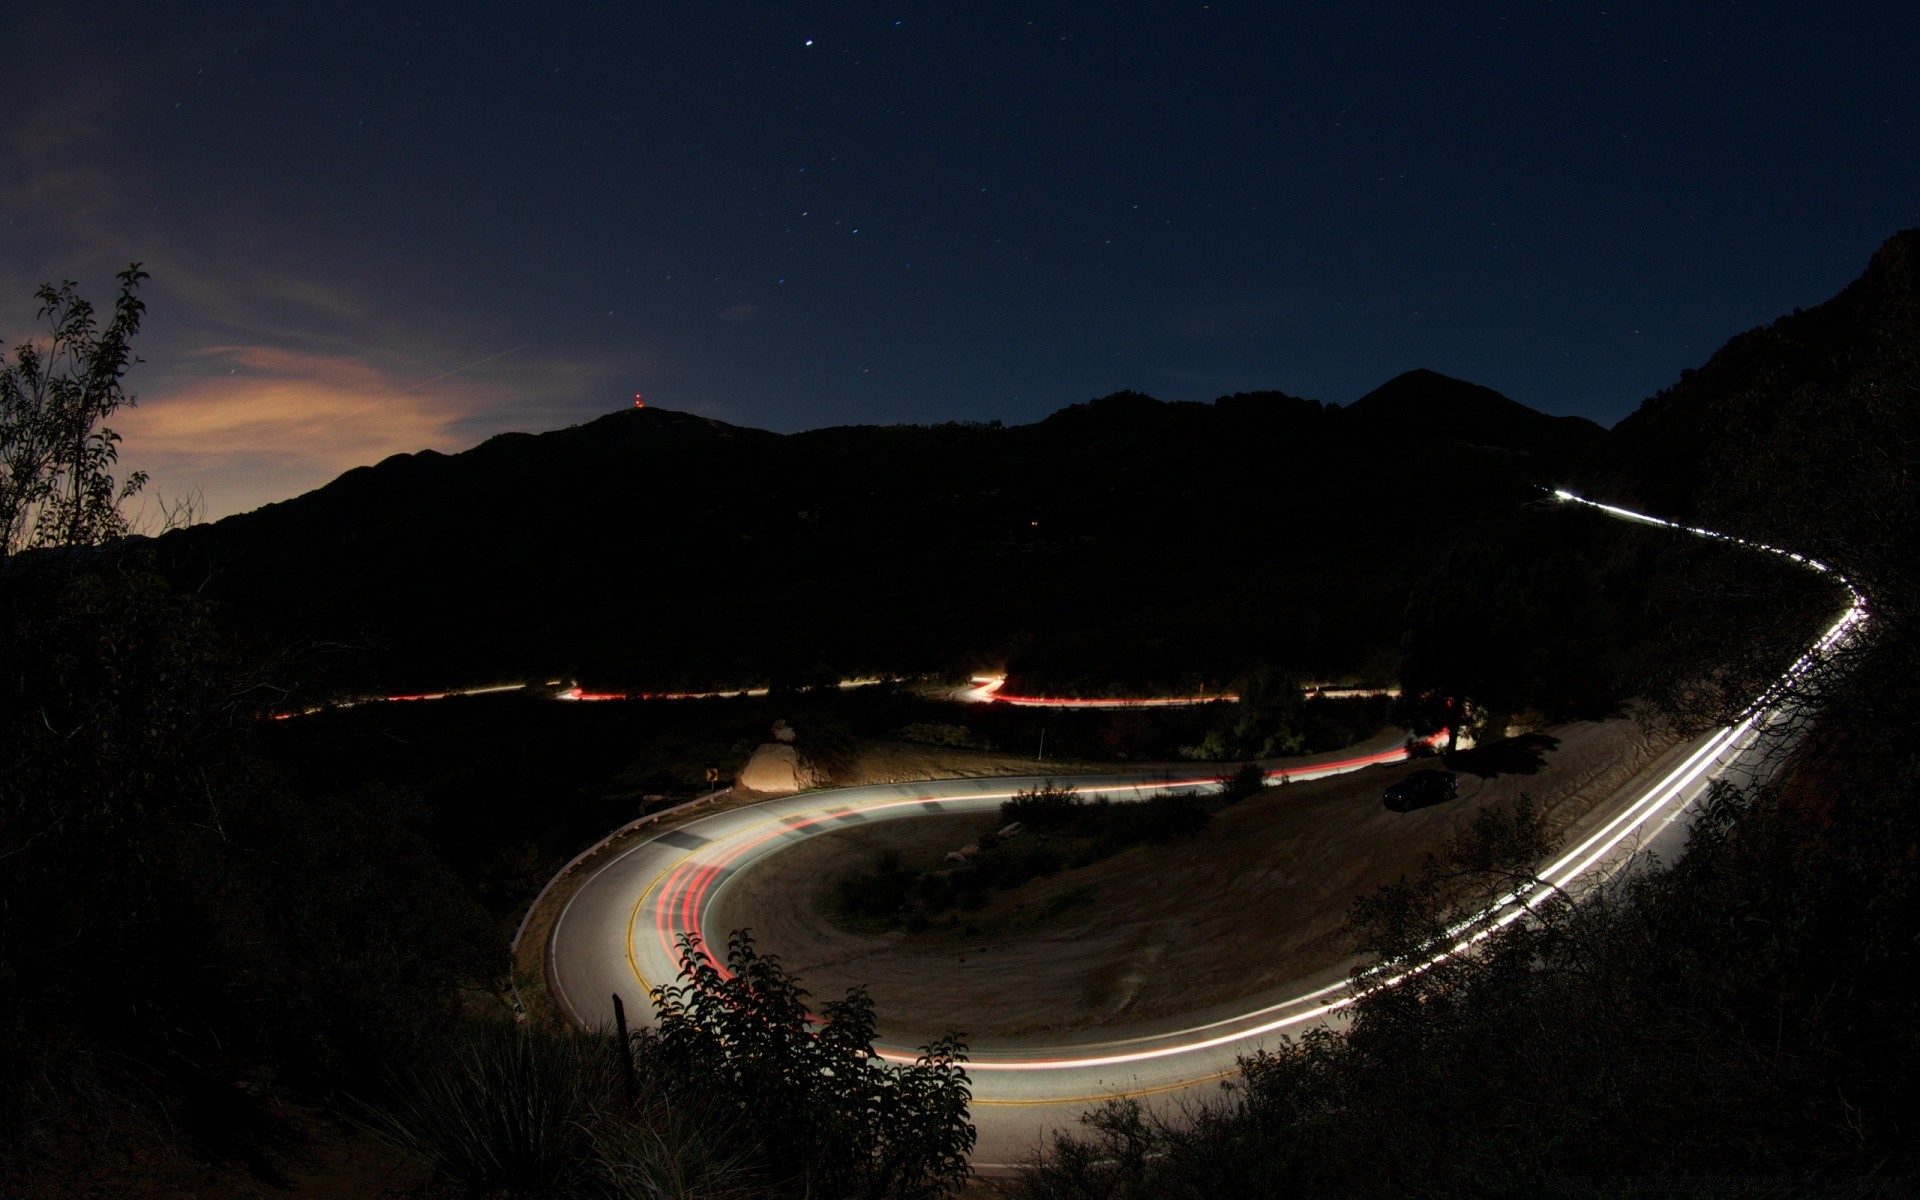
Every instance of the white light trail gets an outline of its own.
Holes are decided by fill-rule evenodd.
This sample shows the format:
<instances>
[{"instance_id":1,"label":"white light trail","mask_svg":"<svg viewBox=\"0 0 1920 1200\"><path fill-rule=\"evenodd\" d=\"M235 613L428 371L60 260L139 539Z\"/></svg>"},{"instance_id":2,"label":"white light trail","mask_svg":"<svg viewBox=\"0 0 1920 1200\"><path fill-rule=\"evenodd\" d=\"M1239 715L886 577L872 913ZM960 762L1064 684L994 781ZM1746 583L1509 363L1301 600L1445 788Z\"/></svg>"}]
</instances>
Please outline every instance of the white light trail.
<instances>
[{"instance_id":1,"label":"white light trail","mask_svg":"<svg viewBox=\"0 0 1920 1200\"><path fill-rule=\"evenodd\" d=\"M1821 561L1748 539L1678 523L1585 499L1565 490L1554 491L1559 500L1587 505L1622 519L1656 525L1781 556L1840 581L1852 596L1848 608L1790 667L1747 707L1740 722L1717 731L1624 811L1538 873L1542 885L1525 893L1510 892L1450 931L1450 936L1467 935L1460 941L1367 988L1289 1014L1201 1039L1120 1054L1026 1060L975 1060L967 1065L973 1071L1030 1071L1119 1066L1225 1047L1311 1023L1349 1006L1376 989L1390 987L1458 955L1521 918L1550 895L1570 893L1576 885L1595 886L1614 872L1608 856L1660 817L1656 831L1678 819L1690 807L1689 789L1715 769L1723 771L1751 744L1750 734L1781 715L1781 705L1795 685L1863 626L1867 618L1865 597L1843 576ZM1335 983L1254 1013L1201 1027L1216 1028L1318 999L1349 986ZM892 1062L911 1062L913 1057L890 1051L881 1056Z\"/></svg>"},{"instance_id":2,"label":"white light trail","mask_svg":"<svg viewBox=\"0 0 1920 1200\"><path fill-rule=\"evenodd\" d=\"M1683 817L1715 778L1753 763L1755 747L1770 726L1789 732L1804 712L1796 690L1862 630L1868 617L1865 597L1828 564L1792 551L1583 499L1562 489L1554 494L1563 502L1587 505L1616 517L1777 555L1846 585L1852 600L1843 613L1729 725L1704 737L1625 806L1537 871L1538 884L1515 889L1447 931L1443 939L1413 961L1385 966L1370 978L1331 982L1243 1012L1199 1020L1185 1028L1102 1041L977 1051L966 1069L984 1084L980 1104L1068 1104L1149 1080L1153 1091L1185 1087L1232 1070L1231 1056L1249 1051L1268 1036L1322 1022L1382 987L1390 987L1472 949L1556 896L1580 898L1633 862L1648 840ZM613 941L635 980L646 986L639 955L649 971L673 971L672 934L701 928L710 898L756 854L772 853L848 817L907 817L931 806L951 813L991 807L1026 781L977 780L877 787L784 802L791 806L723 814L681 828L694 839L684 846L650 842L635 846L605 870L631 872L638 885L594 904L624 916ZM1217 776L1101 781L1092 790L1117 793L1217 787ZM593 957L605 949L560 954L565 911L554 929L556 977L604 969ZM1403 755L1401 748L1288 770L1295 779ZM881 1058L908 1063L917 1056L903 1046L884 1046ZM996 678L975 679L980 699L991 697ZM592 946L592 930L613 927L585 924L579 946ZM1108 1071L1151 1063L1137 1072Z\"/></svg>"}]
</instances>

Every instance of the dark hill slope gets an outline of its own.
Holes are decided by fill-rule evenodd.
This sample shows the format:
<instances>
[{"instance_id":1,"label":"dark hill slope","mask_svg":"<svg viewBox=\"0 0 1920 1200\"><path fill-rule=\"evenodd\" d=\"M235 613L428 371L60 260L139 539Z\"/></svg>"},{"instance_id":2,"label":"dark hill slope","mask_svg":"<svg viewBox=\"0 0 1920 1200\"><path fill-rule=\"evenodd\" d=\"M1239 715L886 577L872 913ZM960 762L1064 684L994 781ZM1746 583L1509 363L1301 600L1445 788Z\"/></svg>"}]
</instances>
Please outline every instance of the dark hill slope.
<instances>
[{"instance_id":1,"label":"dark hill slope","mask_svg":"<svg viewBox=\"0 0 1920 1200\"><path fill-rule=\"evenodd\" d=\"M1703 515L1751 508L1769 486L1748 469L1763 458L1782 466L1799 451L1803 457L1831 440L1832 431L1809 424L1812 409L1848 395L1864 406L1875 393L1896 404L1914 405L1915 397L1896 398L1912 374L1916 345L1920 343L1920 229L1896 233L1874 254L1864 274L1827 302L1734 337L1700 368L1683 372L1679 382L1649 399L1613 429L1584 474L1587 487L1668 515Z\"/></svg>"},{"instance_id":2,"label":"dark hill slope","mask_svg":"<svg viewBox=\"0 0 1920 1200\"><path fill-rule=\"evenodd\" d=\"M1572 454L1591 447L1605 430L1592 421L1576 416L1554 417L1526 407L1489 388L1444 376L1424 368L1400 374L1356 401L1349 409L1352 414L1391 425L1410 435L1513 449L1555 449Z\"/></svg>"},{"instance_id":3,"label":"dark hill slope","mask_svg":"<svg viewBox=\"0 0 1920 1200\"><path fill-rule=\"evenodd\" d=\"M1471 385L1423 372L1395 381L1389 400L1341 408L1275 393L1237 394L1211 404L1165 403L1128 392L1069 408L1031 426L845 427L783 436L659 409L625 411L549 435L502 435L460 455L400 455L293 500L160 540L164 560L268 636L366 646L356 670L368 682L405 686L565 674L614 686L704 685L760 678L944 669L1012 658L1062 682L1170 681L1188 672L1224 679L1254 656L1307 669L1346 669L1396 646L1406 587L1450 522L1521 499L1587 440L1577 430Z\"/></svg>"}]
</instances>

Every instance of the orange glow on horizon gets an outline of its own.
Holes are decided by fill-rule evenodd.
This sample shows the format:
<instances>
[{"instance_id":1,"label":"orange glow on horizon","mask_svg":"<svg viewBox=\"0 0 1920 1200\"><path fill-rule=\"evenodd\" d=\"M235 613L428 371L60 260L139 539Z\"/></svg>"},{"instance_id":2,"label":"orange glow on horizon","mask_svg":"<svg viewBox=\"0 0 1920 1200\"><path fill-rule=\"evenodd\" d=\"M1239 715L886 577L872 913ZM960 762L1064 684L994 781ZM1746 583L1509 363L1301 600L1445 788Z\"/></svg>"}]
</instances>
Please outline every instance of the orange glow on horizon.
<instances>
[{"instance_id":1,"label":"orange glow on horizon","mask_svg":"<svg viewBox=\"0 0 1920 1200\"><path fill-rule=\"evenodd\" d=\"M119 414L114 425L123 436L122 470L146 469L152 481L147 491L168 496L204 492L203 518L214 519L319 488L351 468L376 464L390 456L427 450L454 452L476 440L473 431L489 413L509 414L526 399L496 380L450 372L433 377L430 366L379 366L351 353L309 353L255 345L220 345L190 353L175 377L142 391L138 405Z\"/></svg>"}]
</instances>

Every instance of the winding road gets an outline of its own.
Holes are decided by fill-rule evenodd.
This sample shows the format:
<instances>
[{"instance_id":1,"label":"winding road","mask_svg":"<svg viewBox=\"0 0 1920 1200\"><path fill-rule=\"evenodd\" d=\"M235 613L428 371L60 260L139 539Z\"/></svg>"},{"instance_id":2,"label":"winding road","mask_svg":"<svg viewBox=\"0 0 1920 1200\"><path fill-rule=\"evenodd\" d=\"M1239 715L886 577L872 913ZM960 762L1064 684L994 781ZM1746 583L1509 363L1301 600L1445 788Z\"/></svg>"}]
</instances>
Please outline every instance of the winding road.
<instances>
[{"instance_id":1,"label":"winding road","mask_svg":"<svg viewBox=\"0 0 1920 1200\"><path fill-rule=\"evenodd\" d=\"M1015 791L1040 787L1047 779L1031 777L893 784L812 792L703 817L633 845L592 871L556 918L548 950L555 995L574 1021L587 1028L612 1024L612 995L621 994L628 1012L645 1018L649 989L675 979L680 934L697 931L709 945L724 946L728 931L705 926L732 882L759 861L826 831L934 815L993 811ZM1234 1073L1237 1058L1280 1036L1337 1019L1357 998L1342 966L1219 1010L1091 1034L1098 1040L1001 1040L971 1048L977 1167L1014 1164L1039 1146L1050 1130L1072 1127L1079 1114L1116 1094L1173 1098ZM1629 784L1594 805L1562 841L1567 848L1538 871L1545 884L1577 896L1650 852L1670 862L1684 846L1686 811L1719 778L1739 782L1769 771L1778 758L1763 751L1803 721L1793 685L1856 633L1865 618L1865 600L1855 591L1852 604L1740 722L1668 751ZM1269 767L1268 777L1303 781L1406 758L1397 738L1384 738L1351 751ZM1167 791L1217 789L1217 774L1073 776L1079 790L1125 800ZM1520 919L1550 888L1507 897L1459 930L1460 942L1435 949L1435 957L1464 952L1489 929ZM1704 537L1740 542L1723 534L1681 526L1560 492L1558 499ZM913 1046L880 1044L889 1061L912 1061ZM1823 564L1770 547L1741 542L1831 574Z\"/></svg>"}]
</instances>

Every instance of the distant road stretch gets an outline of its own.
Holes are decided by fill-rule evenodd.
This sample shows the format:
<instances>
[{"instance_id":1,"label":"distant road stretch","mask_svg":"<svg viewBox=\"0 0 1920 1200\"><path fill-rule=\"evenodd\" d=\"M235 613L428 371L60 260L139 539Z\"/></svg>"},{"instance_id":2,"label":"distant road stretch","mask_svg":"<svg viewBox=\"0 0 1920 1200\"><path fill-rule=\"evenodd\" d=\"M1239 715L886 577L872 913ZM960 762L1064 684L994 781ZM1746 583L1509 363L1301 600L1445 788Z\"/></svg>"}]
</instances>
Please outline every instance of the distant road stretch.
<instances>
[{"instance_id":1,"label":"distant road stretch","mask_svg":"<svg viewBox=\"0 0 1920 1200\"><path fill-rule=\"evenodd\" d=\"M1231 693L1204 694L1180 697L1115 697L1093 698L1029 696L1004 692L1005 676L979 675L973 677L967 687L954 689L950 694L953 699L968 703L1004 703L1019 707L1109 710L1190 707L1220 702L1238 703L1239 696ZM1344 698L1400 695L1397 687L1381 688L1337 687L1309 683L1302 691L1305 698Z\"/></svg>"},{"instance_id":2,"label":"distant road stretch","mask_svg":"<svg viewBox=\"0 0 1920 1200\"><path fill-rule=\"evenodd\" d=\"M993 811L1015 791L1041 787L1047 779L1037 776L898 784L813 792L705 817L632 846L592 872L557 918L548 952L557 996L574 1020L588 1028L612 1023L612 994L621 994L629 1014L649 1015L648 991L677 975L677 936L696 931L709 946L724 947L729 931L705 926L732 881L756 862L824 831L929 815ZM1170 1096L1231 1074L1238 1058L1275 1038L1333 1018L1356 999L1349 982L1341 977L1305 980L1227 1012L1213 1011L1089 1039L975 1045L968 1068L974 1084L978 1166L1013 1163L1038 1146L1048 1130L1071 1127L1077 1115L1114 1094ZM1670 862L1685 845L1685 812L1716 778L1749 779L1771 760L1755 750L1765 732L1796 728L1803 715L1792 695L1793 684L1855 634L1865 619L1864 600L1854 591L1852 605L1740 721L1674 750L1590 813L1574 832L1579 841L1538 872L1550 887L1504 898L1434 958L1464 951L1487 930L1522 918L1531 904L1556 889L1577 895L1615 873L1635 855L1651 851ZM1219 787L1219 775L1200 771L1189 776L1072 776L1075 787L1124 800L1164 791L1205 791ZM1268 770L1269 778L1311 779L1406 757L1397 739L1382 739L1347 753L1297 761ZM1559 499L1705 537L1738 541L1562 494ZM915 1057L911 1046L881 1045L882 1057L903 1063ZM1810 569L1832 574L1822 563L1787 554Z\"/></svg>"}]
</instances>

